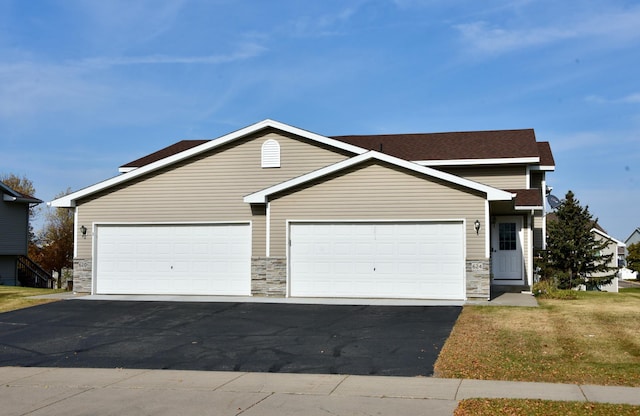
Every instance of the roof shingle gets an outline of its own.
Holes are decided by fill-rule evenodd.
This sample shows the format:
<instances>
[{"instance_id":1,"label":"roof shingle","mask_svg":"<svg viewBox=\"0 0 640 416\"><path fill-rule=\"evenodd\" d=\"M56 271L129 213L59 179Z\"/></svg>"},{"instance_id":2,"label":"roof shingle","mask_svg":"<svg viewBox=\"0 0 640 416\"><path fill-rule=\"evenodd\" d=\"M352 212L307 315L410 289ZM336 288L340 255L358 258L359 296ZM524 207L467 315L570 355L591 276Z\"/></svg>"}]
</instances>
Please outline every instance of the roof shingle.
<instances>
[{"instance_id":1,"label":"roof shingle","mask_svg":"<svg viewBox=\"0 0 640 416\"><path fill-rule=\"evenodd\" d=\"M148 155L125 164L119 168L136 168L147 165L170 156L174 155L207 142L210 140L182 140Z\"/></svg>"},{"instance_id":2,"label":"roof shingle","mask_svg":"<svg viewBox=\"0 0 640 416\"><path fill-rule=\"evenodd\" d=\"M442 133L373 135L332 136L332 138L365 148L382 152L407 160L417 161L438 160L494 159L539 157L540 155L533 129L524 129L522 130L504 130Z\"/></svg>"}]
</instances>

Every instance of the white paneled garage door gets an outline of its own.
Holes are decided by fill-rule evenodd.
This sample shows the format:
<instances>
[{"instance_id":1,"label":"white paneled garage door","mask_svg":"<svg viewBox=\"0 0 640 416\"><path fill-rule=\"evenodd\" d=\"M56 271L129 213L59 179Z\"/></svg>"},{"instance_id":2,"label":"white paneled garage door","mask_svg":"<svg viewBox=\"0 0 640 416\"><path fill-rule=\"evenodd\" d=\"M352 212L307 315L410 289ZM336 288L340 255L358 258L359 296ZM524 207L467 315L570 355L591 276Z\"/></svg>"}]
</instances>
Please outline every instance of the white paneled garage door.
<instances>
[{"instance_id":1,"label":"white paneled garage door","mask_svg":"<svg viewBox=\"0 0 640 416\"><path fill-rule=\"evenodd\" d=\"M173 294L196 295L250 295L250 283L251 233L249 224L209 224L205 225L98 225L96 235L96 294Z\"/></svg>"},{"instance_id":2,"label":"white paneled garage door","mask_svg":"<svg viewBox=\"0 0 640 416\"><path fill-rule=\"evenodd\" d=\"M309 297L357 297L390 298L455 299L465 299L464 278L464 233L462 221L449 222L351 223L291 223L290 228L290 296Z\"/></svg>"}]
</instances>

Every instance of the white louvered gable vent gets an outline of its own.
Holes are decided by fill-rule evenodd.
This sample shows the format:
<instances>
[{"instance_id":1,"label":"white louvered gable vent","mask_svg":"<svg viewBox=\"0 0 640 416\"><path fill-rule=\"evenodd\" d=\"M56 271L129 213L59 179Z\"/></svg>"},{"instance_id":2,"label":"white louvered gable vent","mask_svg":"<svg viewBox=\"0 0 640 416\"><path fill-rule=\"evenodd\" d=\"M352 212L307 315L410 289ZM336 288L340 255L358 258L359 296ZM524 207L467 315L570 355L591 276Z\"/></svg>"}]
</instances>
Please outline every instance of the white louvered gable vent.
<instances>
[{"instance_id":1,"label":"white louvered gable vent","mask_svg":"<svg viewBox=\"0 0 640 416\"><path fill-rule=\"evenodd\" d=\"M280 146L278 142L273 139L269 139L264 142L262 146L262 155L261 164L262 168L276 168L280 167Z\"/></svg>"}]
</instances>

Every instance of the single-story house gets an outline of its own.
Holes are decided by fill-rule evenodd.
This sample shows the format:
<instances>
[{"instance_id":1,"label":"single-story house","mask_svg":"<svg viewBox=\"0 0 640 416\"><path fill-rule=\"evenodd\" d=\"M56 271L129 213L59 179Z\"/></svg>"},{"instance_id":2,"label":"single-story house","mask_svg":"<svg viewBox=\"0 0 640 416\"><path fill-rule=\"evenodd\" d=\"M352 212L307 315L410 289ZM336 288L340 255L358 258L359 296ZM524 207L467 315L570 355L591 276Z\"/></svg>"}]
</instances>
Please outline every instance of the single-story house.
<instances>
[{"instance_id":1,"label":"single-story house","mask_svg":"<svg viewBox=\"0 0 640 416\"><path fill-rule=\"evenodd\" d=\"M21 284L19 273L19 268L21 263L31 263L26 257L28 253L29 229L29 209L32 204L38 204L43 202L39 199L21 193L12 189L1 181L0 183L0 285L16 286Z\"/></svg>"},{"instance_id":2,"label":"single-story house","mask_svg":"<svg viewBox=\"0 0 640 416\"><path fill-rule=\"evenodd\" d=\"M532 286L534 249L545 246L545 217L546 173L555 169L550 143L537 141L533 129L444 133L347 136L328 137L272 120L265 120L212 140L184 140L119 167L121 174L50 202L51 206L75 209L74 290L101 294L154 294L348 298L399 298L461 300L472 298L489 298L492 285L523 290Z\"/></svg>"}]
</instances>

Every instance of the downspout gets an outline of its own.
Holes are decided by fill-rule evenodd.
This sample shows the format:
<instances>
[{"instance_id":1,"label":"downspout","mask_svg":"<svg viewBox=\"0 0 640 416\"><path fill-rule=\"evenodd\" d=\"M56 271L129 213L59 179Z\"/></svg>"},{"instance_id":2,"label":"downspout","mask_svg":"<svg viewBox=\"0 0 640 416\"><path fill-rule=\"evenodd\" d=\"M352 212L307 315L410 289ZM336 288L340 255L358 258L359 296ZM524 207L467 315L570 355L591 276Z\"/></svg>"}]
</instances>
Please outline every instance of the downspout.
<instances>
[{"instance_id":1,"label":"downspout","mask_svg":"<svg viewBox=\"0 0 640 416\"><path fill-rule=\"evenodd\" d=\"M268 200L266 203L266 216L265 220L266 222L265 226L266 230L265 235L266 233L266 250L265 255L267 258L270 257L270 203Z\"/></svg>"},{"instance_id":2,"label":"downspout","mask_svg":"<svg viewBox=\"0 0 640 416\"><path fill-rule=\"evenodd\" d=\"M529 235L528 254L529 261L527 267L527 284L531 289L533 285L534 259L534 228L535 214L535 210L532 209L529 215L529 222L528 231Z\"/></svg>"}]
</instances>

